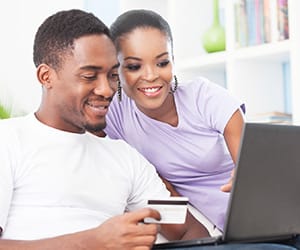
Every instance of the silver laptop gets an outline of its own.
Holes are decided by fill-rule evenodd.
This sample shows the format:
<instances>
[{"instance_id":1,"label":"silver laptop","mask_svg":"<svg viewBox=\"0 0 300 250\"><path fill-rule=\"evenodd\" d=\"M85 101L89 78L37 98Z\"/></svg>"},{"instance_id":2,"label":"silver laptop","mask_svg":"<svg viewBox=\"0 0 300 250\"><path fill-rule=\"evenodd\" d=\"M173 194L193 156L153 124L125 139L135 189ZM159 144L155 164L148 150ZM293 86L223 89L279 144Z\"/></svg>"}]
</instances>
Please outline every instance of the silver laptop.
<instances>
[{"instance_id":1,"label":"silver laptop","mask_svg":"<svg viewBox=\"0 0 300 250\"><path fill-rule=\"evenodd\" d=\"M300 233L300 133L300 126L267 124L257 123L246 123L244 129L239 151L235 177L228 206L223 236L217 237L212 237L181 241L172 241L164 243L155 244L153 249L173 248L184 246L209 245L226 243L251 242L275 242L292 238Z\"/></svg>"}]
</instances>

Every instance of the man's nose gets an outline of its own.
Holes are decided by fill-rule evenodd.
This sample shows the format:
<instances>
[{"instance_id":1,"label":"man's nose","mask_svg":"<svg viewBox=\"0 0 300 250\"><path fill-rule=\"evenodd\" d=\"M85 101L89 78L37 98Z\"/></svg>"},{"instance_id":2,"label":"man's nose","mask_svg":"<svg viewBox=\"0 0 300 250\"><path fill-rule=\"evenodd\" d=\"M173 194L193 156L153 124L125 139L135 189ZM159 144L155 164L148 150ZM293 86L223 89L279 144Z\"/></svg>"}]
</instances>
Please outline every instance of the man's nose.
<instances>
[{"instance_id":1,"label":"man's nose","mask_svg":"<svg viewBox=\"0 0 300 250\"><path fill-rule=\"evenodd\" d=\"M101 77L97 82L97 84L94 90L94 93L97 95L105 97L105 98L109 98L113 95L115 91L113 87L107 77Z\"/></svg>"}]
</instances>

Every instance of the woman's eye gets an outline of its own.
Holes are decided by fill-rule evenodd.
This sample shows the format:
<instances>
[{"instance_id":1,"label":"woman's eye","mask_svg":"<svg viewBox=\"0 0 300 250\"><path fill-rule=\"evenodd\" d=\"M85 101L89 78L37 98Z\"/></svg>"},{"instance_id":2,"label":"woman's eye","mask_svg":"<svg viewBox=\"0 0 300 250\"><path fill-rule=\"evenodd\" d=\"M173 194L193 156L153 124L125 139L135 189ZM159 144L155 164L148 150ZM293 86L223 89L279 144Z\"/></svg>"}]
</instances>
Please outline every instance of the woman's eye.
<instances>
[{"instance_id":1,"label":"woman's eye","mask_svg":"<svg viewBox=\"0 0 300 250\"><path fill-rule=\"evenodd\" d=\"M164 67L168 65L169 63L169 61L164 61L157 64L159 67Z\"/></svg>"},{"instance_id":2,"label":"woman's eye","mask_svg":"<svg viewBox=\"0 0 300 250\"><path fill-rule=\"evenodd\" d=\"M131 71L134 71L140 69L141 66L136 64L130 64L126 66L127 69Z\"/></svg>"}]
</instances>

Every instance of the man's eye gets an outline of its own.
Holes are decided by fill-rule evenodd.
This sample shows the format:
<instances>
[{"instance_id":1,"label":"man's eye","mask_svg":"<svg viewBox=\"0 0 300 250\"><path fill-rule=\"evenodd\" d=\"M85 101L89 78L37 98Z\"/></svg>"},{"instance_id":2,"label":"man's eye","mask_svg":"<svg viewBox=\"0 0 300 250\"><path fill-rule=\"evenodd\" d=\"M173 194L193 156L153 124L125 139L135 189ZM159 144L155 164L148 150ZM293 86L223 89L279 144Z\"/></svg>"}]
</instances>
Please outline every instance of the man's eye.
<instances>
[{"instance_id":1,"label":"man's eye","mask_svg":"<svg viewBox=\"0 0 300 250\"><path fill-rule=\"evenodd\" d=\"M169 63L169 61L164 61L157 64L159 67L164 67L168 65Z\"/></svg>"},{"instance_id":2,"label":"man's eye","mask_svg":"<svg viewBox=\"0 0 300 250\"><path fill-rule=\"evenodd\" d=\"M95 75L82 75L82 78L86 79L84 80L92 81L97 79L97 76Z\"/></svg>"},{"instance_id":3,"label":"man's eye","mask_svg":"<svg viewBox=\"0 0 300 250\"><path fill-rule=\"evenodd\" d=\"M127 69L131 71L134 71L140 69L141 66L136 64L130 64L126 66Z\"/></svg>"},{"instance_id":4,"label":"man's eye","mask_svg":"<svg viewBox=\"0 0 300 250\"><path fill-rule=\"evenodd\" d=\"M119 79L119 75L116 73L112 73L109 78L110 78L110 80L117 82Z\"/></svg>"}]
</instances>

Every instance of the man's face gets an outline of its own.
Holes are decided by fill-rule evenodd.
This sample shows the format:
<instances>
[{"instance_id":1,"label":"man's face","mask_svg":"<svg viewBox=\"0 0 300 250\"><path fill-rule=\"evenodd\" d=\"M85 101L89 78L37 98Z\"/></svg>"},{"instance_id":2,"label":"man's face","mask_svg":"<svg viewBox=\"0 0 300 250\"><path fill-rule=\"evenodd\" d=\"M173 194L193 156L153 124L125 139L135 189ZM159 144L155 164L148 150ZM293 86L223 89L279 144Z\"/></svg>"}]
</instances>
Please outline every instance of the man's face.
<instances>
[{"instance_id":1,"label":"man's face","mask_svg":"<svg viewBox=\"0 0 300 250\"><path fill-rule=\"evenodd\" d=\"M51 112L45 112L51 114L50 125L56 128L71 132L83 132L86 130L95 131L103 129L106 125L105 118L111 98L115 92L118 77L117 72L118 68L118 64L115 47L109 38L105 35L88 35L75 40L73 52L63 56L62 68L54 70L51 89L47 90L47 107L50 103ZM50 108L46 107L47 111Z\"/></svg>"}]
</instances>

